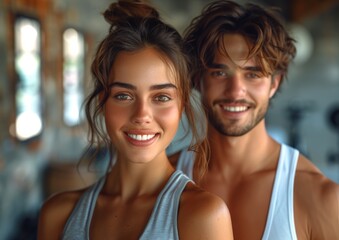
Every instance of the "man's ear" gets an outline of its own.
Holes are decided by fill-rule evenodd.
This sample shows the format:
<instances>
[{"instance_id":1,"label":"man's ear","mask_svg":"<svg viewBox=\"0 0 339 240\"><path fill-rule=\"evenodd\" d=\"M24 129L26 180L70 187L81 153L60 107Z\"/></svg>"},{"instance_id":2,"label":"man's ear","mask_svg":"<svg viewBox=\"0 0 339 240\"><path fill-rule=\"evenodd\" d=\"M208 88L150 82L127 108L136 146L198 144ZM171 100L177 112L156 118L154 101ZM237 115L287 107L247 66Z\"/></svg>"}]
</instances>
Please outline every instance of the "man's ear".
<instances>
[{"instance_id":1,"label":"man's ear","mask_svg":"<svg viewBox=\"0 0 339 240\"><path fill-rule=\"evenodd\" d=\"M277 74L273 74L272 77L270 93L269 95L271 99L272 98L278 90L280 86L283 76L281 73L275 73Z\"/></svg>"}]
</instances>

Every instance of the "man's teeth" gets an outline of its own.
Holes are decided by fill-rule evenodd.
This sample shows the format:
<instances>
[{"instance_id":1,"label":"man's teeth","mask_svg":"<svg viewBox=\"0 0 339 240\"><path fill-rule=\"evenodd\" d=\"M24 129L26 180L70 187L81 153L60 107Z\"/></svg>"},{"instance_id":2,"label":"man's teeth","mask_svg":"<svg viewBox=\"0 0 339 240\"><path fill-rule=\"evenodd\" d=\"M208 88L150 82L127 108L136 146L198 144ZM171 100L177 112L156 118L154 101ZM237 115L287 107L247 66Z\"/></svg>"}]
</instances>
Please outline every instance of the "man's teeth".
<instances>
[{"instance_id":1,"label":"man's teeth","mask_svg":"<svg viewBox=\"0 0 339 240\"><path fill-rule=\"evenodd\" d=\"M144 135L128 134L129 137L136 140L141 141L145 141L150 139L154 137L156 135L154 134Z\"/></svg>"},{"instance_id":2,"label":"man's teeth","mask_svg":"<svg viewBox=\"0 0 339 240\"><path fill-rule=\"evenodd\" d=\"M227 106L223 108L225 109L223 110L226 110L232 112L241 112L246 110L248 108L245 106Z\"/></svg>"}]
</instances>

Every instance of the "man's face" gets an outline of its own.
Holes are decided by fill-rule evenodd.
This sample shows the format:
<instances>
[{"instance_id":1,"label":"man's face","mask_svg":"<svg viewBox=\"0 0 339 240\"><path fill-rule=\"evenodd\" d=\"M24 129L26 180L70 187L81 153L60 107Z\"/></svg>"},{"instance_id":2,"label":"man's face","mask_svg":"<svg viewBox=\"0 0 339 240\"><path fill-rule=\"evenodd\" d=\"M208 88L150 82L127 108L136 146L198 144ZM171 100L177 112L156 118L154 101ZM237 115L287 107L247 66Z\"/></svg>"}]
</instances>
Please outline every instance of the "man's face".
<instances>
[{"instance_id":1,"label":"man's face","mask_svg":"<svg viewBox=\"0 0 339 240\"><path fill-rule=\"evenodd\" d=\"M223 39L222 43L229 56L222 52L217 52L213 62L205 72L202 82L201 88L202 100L206 108L210 124L219 132L223 135L228 136L242 136L254 128L257 124L263 120L268 109L270 99L275 93L279 85L279 77L265 76L262 72L261 67L256 63L255 58L247 59L249 48L248 44L244 38L238 34L226 34Z\"/></svg>"}]
</instances>

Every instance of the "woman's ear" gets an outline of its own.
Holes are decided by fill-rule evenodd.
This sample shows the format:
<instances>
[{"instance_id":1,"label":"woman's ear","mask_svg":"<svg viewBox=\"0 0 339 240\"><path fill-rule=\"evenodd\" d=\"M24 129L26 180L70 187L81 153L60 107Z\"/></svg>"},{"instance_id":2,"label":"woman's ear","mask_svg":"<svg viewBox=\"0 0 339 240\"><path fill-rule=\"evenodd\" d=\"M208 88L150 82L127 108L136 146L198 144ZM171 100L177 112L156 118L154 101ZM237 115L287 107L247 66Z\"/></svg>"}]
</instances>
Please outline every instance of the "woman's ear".
<instances>
[{"instance_id":1,"label":"woman's ear","mask_svg":"<svg viewBox=\"0 0 339 240\"><path fill-rule=\"evenodd\" d=\"M98 98L98 102L99 104L103 101L104 97L104 94L102 90L98 95L97 98ZM102 107L101 111L104 115L105 113L105 104L103 104Z\"/></svg>"},{"instance_id":2,"label":"woman's ear","mask_svg":"<svg viewBox=\"0 0 339 240\"><path fill-rule=\"evenodd\" d=\"M100 103L103 99L103 91L101 91L98 95L98 102Z\"/></svg>"},{"instance_id":3,"label":"woman's ear","mask_svg":"<svg viewBox=\"0 0 339 240\"><path fill-rule=\"evenodd\" d=\"M273 97L279 88L281 83L281 81L283 77L284 76L280 73L278 74L273 74L272 77L270 93L269 95L271 99Z\"/></svg>"}]
</instances>

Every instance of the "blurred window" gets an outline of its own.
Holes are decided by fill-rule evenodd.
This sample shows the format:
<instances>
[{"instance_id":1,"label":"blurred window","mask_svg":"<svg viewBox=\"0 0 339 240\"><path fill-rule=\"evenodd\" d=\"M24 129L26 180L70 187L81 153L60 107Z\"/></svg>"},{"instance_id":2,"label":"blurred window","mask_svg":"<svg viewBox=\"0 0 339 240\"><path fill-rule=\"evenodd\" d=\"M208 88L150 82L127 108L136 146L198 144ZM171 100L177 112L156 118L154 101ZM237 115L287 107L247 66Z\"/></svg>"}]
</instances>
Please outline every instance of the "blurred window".
<instances>
[{"instance_id":1,"label":"blurred window","mask_svg":"<svg viewBox=\"0 0 339 240\"><path fill-rule=\"evenodd\" d=\"M64 105L63 112L63 117L65 124L69 126L73 126L77 125L81 122L82 118L81 109L81 105L83 101L83 94L84 72L84 38L82 34L78 31L73 28L67 28L63 34L63 101Z\"/></svg>"},{"instance_id":2,"label":"blurred window","mask_svg":"<svg viewBox=\"0 0 339 240\"><path fill-rule=\"evenodd\" d=\"M14 31L15 43L15 70L17 77L16 90L15 94L16 112L15 135L18 139L23 141L39 135L42 131L42 123L41 104L42 100L41 91L41 32L39 20L21 16L15 18Z\"/></svg>"}]
</instances>

